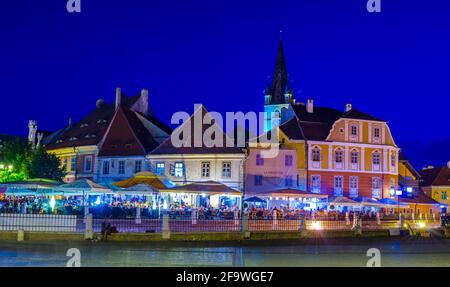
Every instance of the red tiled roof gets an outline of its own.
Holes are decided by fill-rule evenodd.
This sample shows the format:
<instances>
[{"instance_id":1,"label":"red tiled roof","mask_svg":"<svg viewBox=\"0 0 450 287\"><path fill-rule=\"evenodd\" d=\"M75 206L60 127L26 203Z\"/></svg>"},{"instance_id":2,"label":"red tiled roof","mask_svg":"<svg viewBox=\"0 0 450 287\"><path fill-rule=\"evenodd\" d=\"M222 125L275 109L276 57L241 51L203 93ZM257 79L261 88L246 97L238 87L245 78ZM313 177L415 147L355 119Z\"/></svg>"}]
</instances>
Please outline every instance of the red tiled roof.
<instances>
[{"instance_id":1,"label":"red tiled roof","mask_svg":"<svg viewBox=\"0 0 450 287\"><path fill-rule=\"evenodd\" d=\"M105 104L105 105L95 109L89 114L77 123L72 125L71 127L67 127L60 135L52 139L51 143L47 143L46 147L48 150L52 150L62 148L81 146L96 145L101 141L106 131L115 112L115 103L111 104ZM136 95L138 96L130 97L122 96L122 107L128 108L135 104L141 95Z\"/></svg>"},{"instance_id":2,"label":"red tiled roof","mask_svg":"<svg viewBox=\"0 0 450 287\"><path fill-rule=\"evenodd\" d=\"M145 128L134 112L120 107L115 114L109 127L104 141L100 147L99 156L133 156L144 155L149 151L156 147L158 144L153 138L149 131Z\"/></svg>"},{"instance_id":3,"label":"red tiled roof","mask_svg":"<svg viewBox=\"0 0 450 287\"><path fill-rule=\"evenodd\" d=\"M416 193L415 193L413 198L401 198L400 196L399 200L400 202L418 204L434 204L439 205L439 202L436 201L429 197L425 194L422 192L418 192Z\"/></svg>"},{"instance_id":4,"label":"red tiled roof","mask_svg":"<svg viewBox=\"0 0 450 287\"><path fill-rule=\"evenodd\" d=\"M436 168L426 169L419 172L421 176L422 180L420 184L422 186L450 186L450 168L446 167L440 167Z\"/></svg>"}]
</instances>

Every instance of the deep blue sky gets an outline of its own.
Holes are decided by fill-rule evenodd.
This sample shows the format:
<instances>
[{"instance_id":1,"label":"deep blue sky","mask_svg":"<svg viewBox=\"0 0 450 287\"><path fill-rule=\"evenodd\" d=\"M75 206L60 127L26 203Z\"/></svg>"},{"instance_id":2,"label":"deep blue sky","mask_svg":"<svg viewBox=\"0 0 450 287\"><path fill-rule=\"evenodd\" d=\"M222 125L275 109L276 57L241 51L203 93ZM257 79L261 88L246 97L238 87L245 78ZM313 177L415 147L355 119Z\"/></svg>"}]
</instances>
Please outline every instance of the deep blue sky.
<instances>
[{"instance_id":1,"label":"deep blue sky","mask_svg":"<svg viewBox=\"0 0 450 287\"><path fill-rule=\"evenodd\" d=\"M65 11L66 0L1 0L0 7L0 85L1 110L0 133L26 134L28 118L38 120L40 129L55 130L66 124L71 113L76 121L93 108L98 97L113 102L115 86L121 86L125 94L135 94L145 87L150 89L150 100L154 111L164 122L169 122L173 112L181 110L192 112L194 103L203 103L211 111L261 111L267 76L273 74L280 30L282 28L288 69L299 102L312 97L317 105L343 109L346 102L350 102L357 108L389 121L396 141L417 168L427 164L443 165L450 157L450 1L442 0L382 0L382 14L370 14L365 10L366 0L294 0L290 1L196 0L120 0L82 0L82 14L70 14Z\"/></svg>"}]
</instances>

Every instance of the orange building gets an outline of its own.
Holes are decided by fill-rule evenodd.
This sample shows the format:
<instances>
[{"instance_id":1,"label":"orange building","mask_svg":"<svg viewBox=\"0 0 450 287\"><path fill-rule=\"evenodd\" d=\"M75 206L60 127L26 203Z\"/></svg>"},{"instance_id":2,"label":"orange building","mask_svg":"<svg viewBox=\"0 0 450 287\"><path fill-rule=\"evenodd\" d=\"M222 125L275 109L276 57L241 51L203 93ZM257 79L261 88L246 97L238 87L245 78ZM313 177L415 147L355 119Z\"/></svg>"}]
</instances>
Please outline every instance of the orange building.
<instances>
[{"instance_id":1,"label":"orange building","mask_svg":"<svg viewBox=\"0 0 450 287\"><path fill-rule=\"evenodd\" d=\"M314 107L313 100L308 100L307 104L291 104L295 116L278 128L280 141L286 146L297 149L299 174L303 181L304 188L313 193L327 194L333 196L384 198L391 197L392 190L396 190L398 186L398 161L399 149L396 145L386 121L381 120L357 110L350 105L346 105L345 111L341 112L332 108Z\"/></svg>"}]
</instances>

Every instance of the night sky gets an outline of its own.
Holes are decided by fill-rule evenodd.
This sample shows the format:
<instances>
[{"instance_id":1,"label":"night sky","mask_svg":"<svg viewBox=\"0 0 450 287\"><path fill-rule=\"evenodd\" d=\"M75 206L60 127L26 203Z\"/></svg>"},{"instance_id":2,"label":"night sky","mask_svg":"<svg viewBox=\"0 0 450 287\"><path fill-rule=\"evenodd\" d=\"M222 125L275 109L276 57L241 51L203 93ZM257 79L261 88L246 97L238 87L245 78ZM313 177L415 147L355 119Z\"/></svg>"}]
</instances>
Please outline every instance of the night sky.
<instances>
[{"instance_id":1,"label":"night sky","mask_svg":"<svg viewBox=\"0 0 450 287\"><path fill-rule=\"evenodd\" d=\"M426 164L443 165L450 159L450 0L382 0L382 14L369 14L366 10L366 0L294 0L290 1L196 0L126 0L82 0L82 14L66 13L66 0L0 0L0 88L1 110L0 133L26 135L28 119L37 119L40 129L55 130L67 124L70 113L76 121L95 107L95 101L101 97L110 102L114 100L115 87L120 86L126 95L135 95L143 87L150 89L150 100L154 113L168 124L174 112L182 110L192 112L194 103L203 103L211 112L263 111L263 91L274 69L280 30L282 30L288 69L298 101L314 98L316 105L333 107L342 110L346 102L351 102L354 107L388 121L397 143L418 169Z\"/></svg>"}]
</instances>

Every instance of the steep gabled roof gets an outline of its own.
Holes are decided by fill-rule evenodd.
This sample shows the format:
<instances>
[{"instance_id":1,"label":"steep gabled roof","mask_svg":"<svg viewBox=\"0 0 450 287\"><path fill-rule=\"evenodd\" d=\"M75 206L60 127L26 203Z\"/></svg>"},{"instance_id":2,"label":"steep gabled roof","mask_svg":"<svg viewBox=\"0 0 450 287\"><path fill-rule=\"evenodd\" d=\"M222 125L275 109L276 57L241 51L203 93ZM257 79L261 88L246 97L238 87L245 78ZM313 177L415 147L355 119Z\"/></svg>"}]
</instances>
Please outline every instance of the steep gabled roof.
<instances>
[{"instance_id":1,"label":"steep gabled roof","mask_svg":"<svg viewBox=\"0 0 450 287\"><path fill-rule=\"evenodd\" d=\"M302 122L314 122L327 123L332 124L341 117L343 113L337 110L332 108L322 107L313 107L313 113L308 113L305 105L299 104L292 104L291 106L297 118Z\"/></svg>"},{"instance_id":2,"label":"steep gabled roof","mask_svg":"<svg viewBox=\"0 0 450 287\"><path fill-rule=\"evenodd\" d=\"M119 107L114 116L109 126L99 151L99 156L143 156L158 146L158 142L154 139L152 135L143 124L134 111L120 107Z\"/></svg>"},{"instance_id":3,"label":"steep gabled roof","mask_svg":"<svg viewBox=\"0 0 450 287\"><path fill-rule=\"evenodd\" d=\"M450 186L450 168L446 167L437 167L439 168L435 168L425 169L419 172L421 176L422 179L420 185L423 186Z\"/></svg>"},{"instance_id":4,"label":"steep gabled roof","mask_svg":"<svg viewBox=\"0 0 450 287\"><path fill-rule=\"evenodd\" d=\"M191 128L191 140L188 146L177 147L173 145L171 137L167 138L164 142L151 152L150 154L156 155L167 154L208 154L212 153L217 154L233 154L243 153L242 149L235 146L231 147L226 146L225 136L226 136L222 129L220 128L222 134L216 134L217 137L221 137L223 145L223 147L206 147L203 143L202 139L202 147L194 147L194 136L201 136L203 139L204 132L214 124L203 124L203 120L201 127L201 135L195 135L194 131L195 127L194 122L194 116L198 113L202 113L202 119L208 111L202 106L193 113L190 118L185 121L179 128L181 129L182 127L190 124ZM185 135L183 138L187 138ZM176 129L174 132L178 131Z\"/></svg>"},{"instance_id":5,"label":"steep gabled roof","mask_svg":"<svg viewBox=\"0 0 450 287\"><path fill-rule=\"evenodd\" d=\"M115 112L115 103L111 104L106 104L100 107L98 107L77 123L71 126L59 131L59 135L53 135L51 141L45 146L49 150L71 147L80 146L97 145L103 138L113 116ZM129 108L135 104L139 99L140 95L130 97L122 96L122 106L125 108ZM44 142L48 141L46 138Z\"/></svg>"},{"instance_id":6,"label":"steep gabled roof","mask_svg":"<svg viewBox=\"0 0 450 287\"><path fill-rule=\"evenodd\" d=\"M279 127L282 132L289 138L293 140L303 140L304 138L298 119L295 117L293 117Z\"/></svg>"},{"instance_id":7,"label":"steep gabled roof","mask_svg":"<svg viewBox=\"0 0 450 287\"><path fill-rule=\"evenodd\" d=\"M351 109L351 110L345 113L341 116L342 118L355 119L363 120L374 121L385 122L385 121L370 115L355 109Z\"/></svg>"}]
</instances>

